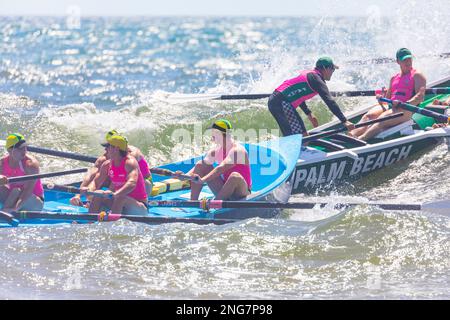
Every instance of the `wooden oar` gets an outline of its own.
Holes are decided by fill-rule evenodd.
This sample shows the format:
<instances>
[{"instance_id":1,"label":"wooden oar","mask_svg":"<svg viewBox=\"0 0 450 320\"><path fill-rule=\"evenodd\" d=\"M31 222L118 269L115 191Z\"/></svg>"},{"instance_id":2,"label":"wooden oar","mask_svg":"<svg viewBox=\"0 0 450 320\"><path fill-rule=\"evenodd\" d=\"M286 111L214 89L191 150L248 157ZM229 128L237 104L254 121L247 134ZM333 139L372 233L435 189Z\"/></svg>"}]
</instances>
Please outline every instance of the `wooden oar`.
<instances>
[{"instance_id":1,"label":"wooden oar","mask_svg":"<svg viewBox=\"0 0 450 320\"><path fill-rule=\"evenodd\" d=\"M408 103L400 102L398 106L404 109L412 112L421 114L426 116L431 117L443 123L447 123L450 121L450 117L432 111L427 109L421 108L418 107ZM385 98L381 98L378 100L384 102L389 103L393 103L393 100Z\"/></svg>"},{"instance_id":2,"label":"wooden oar","mask_svg":"<svg viewBox=\"0 0 450 320\"><path fill-rule=\"evenodd\" d=\"M39 147L28 145L27 148L28 151L54 156L65 158L82 161L86 162L95 163L97 159L96 157L88 156L76 153L61 151L51 149L47 148Z\"/></svg>"},{"instance_id":3,"label":"wooden oar","mask_svg":"<svg viewBox=\"0 0 450 320\"><path fill-rule=\"evenodd\" d=\"M318 205L323 207L331 203L323 202L296 202L284 203L260 201L234 201L212 200L161 200L157 201L149 201L149 207L184 207L197 208L205 210L216 209L231 208L235 209L240 208L244 209L255 208L278 209L311 209ZM333 204L333 206L338 207L354 206L359 205L377 206L383 209L390 210L397 210L426 211L438 213L444 213L448 215L450 212L450 200L444 200L442 201L437 201L421 203L409 204L382 203L376 202L345 202Z\"/></svg>"},{"instance_id":4,"label":"wooden oar","mask_svg":"<svg viewBox=\"0 0 450 320\"><path fill-rule=\"evenodd\" d=\"M219 225L241 221L241 219L227 219L205 218L181 218L164 216L158 217L115 214L97 213L63 213L51 212L29 211L21 211L17 212L13 212L14 217L20 220L31 219L47 219L58 220L79 221L79 220L103 222L112 221L116 221L120 219L126 219L131 221L152 224L175 223L192 223L205 225L206 224L214 224Z\"/></svg>"},{"instance_id":5,"label":"wooden oar","mask_svg":"<svg viewBox=\"0 0 450 320\"><path fill-rule=\"evenodd\" d=\"M19 221L12 215L9 213L2 211L0 211L0 220L4 220L10 225L15 227L19 225Z\"/></svg>"},{"instance_id":6,"label":"wooden oar","mask_svg":"<svg viewBox=\"0 0 450 320\"><path fill-rule=\"evenodd\" d=\"M330 136L334 135L338 133L347 131L347 129L344 125L343 127L336 129L320 132L316 134L308 136L303 138L302 142L308 142L329 136ZM374 124L375 123L381 122L393 119L399 117L400 117L404 114L402 112L390 115L380 118L372 120L371 120L357 124L355 124L355 128L358 128Z\"/></svg>"},{"instance_id":7,"label":"wooden oar","mask_svg":"<svg viewBox=\"0 0 450 320\"><path fill-rule=\"evenodd\" d=\"M77 194L84 194L88 196L92 196L97 197L110 199L114 198L112 194L106 194L101 192L89 191L83 191L79 188L72 186L61 185L52 183L43 183L43 188L49 190L53 190L63 192Z\"/></svg>"},{"instance_id":8,"label":"wooden oar","mask_svg":"<svg viewBox=\"0 0 450 320\"><path fill-rule=\"evenodd\" d=\"M348 65L360 65L375 64L392 63L396 62L396 58L386 57L380 57L378 58L374 58L363 60L354 60L346 61L345 64ZM418 58L429 57L434 57L445 58L450 57L450 52L443 52L445 53L433 54L428 54L420 56L416 57Z\"/></svg>"},{"instance_id":9,"label":"wooden oar","mask_svg":"<svg viewBox=\"0 0 450 320\"><path fill-rule=\"evenodd\" d=\"M149 171L151 171L151 173L164 176L169 176L180 179L181 180L185 180L194 181L198 180L198 177L195 177L195 178L189 175L183 174L179 174L170 170L166 169L158 168L153 168Z\"/></svg>"},{"instance_id":10,"label":"wooden oar","mask_svg":"<svg viewBox=\"0 0 450 320\"><path fill-rule=\"evenodd\" d=\"M32 152L54 156L70 159L82 161L91 163L95 163L97 159L96 157L88 156L76 153L70 152L60 151L47 148L33 146L31 145L27 145L27 150ZM167 169L151 168L150 171L155 174L160 175L166 176L170 176L184 180L192 180L193 178L188 175L178 174L174 172ZM5 145L5 140L0 140L0 145Z\"/></svg>"},{"instance_id":11,"label":"wooden oar","mask_svg":"<svg viewBox=\"0 0 450 320\"><path fill-rule=\"evenodd\" d=\"M60 171L49 173L36 174L20 176L16 177L6 177L5 181L0 181L0 185L25 181L38 179L42 178L46 178L60 176L78 173L86 172L89 168L77 168L79 169L75 169Z\"/></svg>"},{"instance_id":12,"label":"wooden oar","mask_svg":"<svg viewBox=\"0 0 450 320\"><path fill-rule=\"evenodd\" d=\"M250 94L235 94L231 95L225 94L189 94L167 93L161 100L181 103L198 101L209 100L250 100L261 99L269 97L272 93ZM380 92L379 90L356 90L354 91L331 91L330 94L335 97L339 97L344 96L348 97L365 96L374 96ZM441 94L450 93L450 87L440 87L436 88L426 89L426 94Z\"/></svg>"}]
</instances>

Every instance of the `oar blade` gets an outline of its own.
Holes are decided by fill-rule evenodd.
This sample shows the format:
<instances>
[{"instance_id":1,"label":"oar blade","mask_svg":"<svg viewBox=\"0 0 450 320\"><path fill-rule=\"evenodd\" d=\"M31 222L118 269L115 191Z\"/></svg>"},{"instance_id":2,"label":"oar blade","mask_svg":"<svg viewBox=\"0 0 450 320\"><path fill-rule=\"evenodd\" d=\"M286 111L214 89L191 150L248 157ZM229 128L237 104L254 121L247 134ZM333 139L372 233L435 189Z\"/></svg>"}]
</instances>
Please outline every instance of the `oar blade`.
<instances>
[{"instance_id":1,"label":"oar blade","mask_svg":"<svg viewBox=\"0 0 450 320\"><path fill-rule=\"evenodd\" d=\"M450 200L439 200L441 201L426 202L422 204L422 210L425 211L445 215L450 217Z\"/></svg>"},{"instance_id":2,"label":"oar blade","mask_svg":"<svg viewBox=\"0 0 450 320\"><path fill-rule=\"evenodd\" d=\"M187 94L177 93L157 92L159 93L155 93L152 97L156 100L172 104L182 103L186 103L200 101L205 101L217 99L220 99L221 95L222 94Z\"/></svg>"}]
</instances>

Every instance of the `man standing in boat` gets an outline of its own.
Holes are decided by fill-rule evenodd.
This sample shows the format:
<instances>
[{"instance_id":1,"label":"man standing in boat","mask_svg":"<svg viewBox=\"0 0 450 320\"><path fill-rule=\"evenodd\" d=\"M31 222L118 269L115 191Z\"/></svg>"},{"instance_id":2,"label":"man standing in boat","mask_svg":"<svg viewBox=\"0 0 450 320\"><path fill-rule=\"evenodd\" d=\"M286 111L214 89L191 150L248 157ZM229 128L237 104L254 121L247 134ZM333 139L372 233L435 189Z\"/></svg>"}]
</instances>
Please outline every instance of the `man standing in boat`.
<instances>
[{"instance_id":1,"label":"man standing in boat","mask_svg":"<svg viewBox=\"0 0 450 320\"><path fill-rule=\"evenodd\" d=\"M141 151L136 147L128 144L128 150L130 155L136 158L138 162L141 171L145 180L146 192L150 195L152 191L152 175L150 171L148 163L144 157ZM93 168L86 174L80 186L80 189L88 188L94 179L100 168L103 163L108 159L105 151L105 153L97 159L95 163ZM80 194L77 194L69 200L71 204L77 206L83 206ZM105 137L106 143L113 135L118 134L117 130L110 130ZM109 181L107 178L105 186L109 186Z\"/></svg>"},{"instance_id":2,"label":"man standing in boat","mask_svg":"<svg viewBox=\"0 0 450 320\"><path fill-rule=\"evenodd\" d=\"M198 200L200 194L204 183L207 183L217 200L234 200L243 198L250 194L252 185L251 172L248 154L245 148L233 139L231 134L232 124L227 120L219 120L214 122L211 127L212 131L212 139L218 146L207 152L203 159L196 163L193 169L187 173L195 178L191 183L191 200Z\"/></svg>"},{"instance_id":3,"label":"man standing in boat","mask_svg":"<svg viewBox=\"0 0 450 320\"><path fill-rule=\"evenodd\" d=\"M117 134L110 137L107 143L101 145L105 147L107 160L103 162L92 184L92 189L104 194L112 196L112 198L93 197L92 201L89 208L89 212L99 212L105 207L111 210L112 213L123 214L143 215L147 214L147 209L148 205L144 179L137 160L128 153L128 142L126 138ZM99 186L103 186L108 178L110 181L110 190L102 191Z\"/></svg>"},{"instance_id":4,"label":"man standing in boat","mask_svg":"<svg viewBox=\"0 0 450 320\"><path fill-rule=\"evenodd\" d=\"M405 114L400 117L382 122L377 123L368 127L362 127L352 131L351 135L362 140L368 140L385 130L389 128L410 120L413 114L412 112L398 108L398 102L404 102L415 105L420 104L424 99L426 84L426 79L424 75L413 68L412 63L412 54L410 50L406 48L400 48L396 54L396 60L400 67L400 72L391 78L389 88L383 95L393 101L391 110L382 105L377 106L368 111L362 118L360 122L368 121L400 112ZM379 94L377 98L381 97Z\"/></svg>"},{"instance_id":5,"label":"man standing in boat","mask_svg":"<svg viewBox=\"0 0 450 320\"><path fill-rule=\"evenodd\" d=\"M277 122L284 136L299 134L307 135L307 131L303 121L296 110L298 106L305 112L314 127L318 127L318 122L305 102L317 95L319 95L331 111L343 124L349 130L353 130L355 125L348 121L331 95L325 82L330 80L335 70L339 68L335 65L330 57L322 57L317 60L315 69L302 71L297 77L284 81L273 93L269 98L268 104L269 110Z\"/></svg>"},{"instance_id":6,"label":"man standing in boat","mask_svg":"<svg viewBox=\"0 0 450 320\"><path fill-rule=\"evenodd\" d=\"M3 211L9 212L13 211L26 210L38 211L42 210L44 201L44 191L40 179L26 181L21 183L13 183L7 184L8 177L14 177L39 173L39 162L32 156L27 153L27 147L25 139L22 134L9 134L6 140L6 147L8 154L0 160L0 202L3 203Z\"/></svg>"}]
</instances>

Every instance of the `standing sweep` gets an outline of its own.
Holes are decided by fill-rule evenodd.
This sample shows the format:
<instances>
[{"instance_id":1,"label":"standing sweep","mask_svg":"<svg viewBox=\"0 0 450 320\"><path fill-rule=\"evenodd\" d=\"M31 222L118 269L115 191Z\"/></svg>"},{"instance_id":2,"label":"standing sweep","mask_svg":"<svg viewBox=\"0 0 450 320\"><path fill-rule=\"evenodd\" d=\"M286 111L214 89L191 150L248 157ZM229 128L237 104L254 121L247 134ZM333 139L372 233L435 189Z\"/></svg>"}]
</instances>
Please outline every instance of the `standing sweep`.
<instances>
[{"instance_id":1,"label":"standing sweep","mask_svg":"<svg viewBox=\"0 0 450 320\"><path fill-rule=\"evenodd\" d=\"M331 95L325 82L330 80L334 71L338 68L329 57L322 57L317 60L315 69L302 71L297 77L284 81L273 93L269 98L268 104L269 110L277 122L282 132L283 136L298 134L307 135L307 131L303 121L296 110L298 106L306 113L314 128L318 126L318 122L309 109L305 102L318 94L326 104L332 113L350 130L354 130L354 125L348 121Z\"/></svg>"}]
</instances>

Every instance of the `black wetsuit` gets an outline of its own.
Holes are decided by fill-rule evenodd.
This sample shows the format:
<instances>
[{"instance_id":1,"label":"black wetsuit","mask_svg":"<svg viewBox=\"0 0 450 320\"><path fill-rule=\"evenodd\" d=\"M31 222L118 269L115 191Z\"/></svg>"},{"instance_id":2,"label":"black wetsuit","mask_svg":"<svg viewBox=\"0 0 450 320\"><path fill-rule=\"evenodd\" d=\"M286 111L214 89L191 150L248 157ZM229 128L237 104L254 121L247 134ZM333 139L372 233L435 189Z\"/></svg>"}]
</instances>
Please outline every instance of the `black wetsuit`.
<instances>
[{"instance_id":1,"label":"black wetsuit","mask_svg":"<svg viewBox=\"0 0 450 320\"><path fill-rule=\"evenodd\" d=\"M281 92L275 90L269 98L268 104L269 110L276 120L282 132L283 136L285 136L302 133L307 131L303 121L298 113L292 105L286 100ZM309 85L322 99L334 115L343 123L348 121L331 95L325 82L322 76L311 72L307 74L307 80ZM298 106L308 115L312 113L308 107L304 101L303 103Z\"/></svg>"}]
</instances>

